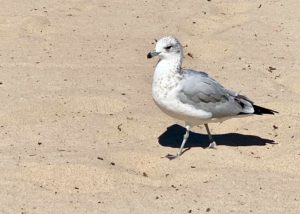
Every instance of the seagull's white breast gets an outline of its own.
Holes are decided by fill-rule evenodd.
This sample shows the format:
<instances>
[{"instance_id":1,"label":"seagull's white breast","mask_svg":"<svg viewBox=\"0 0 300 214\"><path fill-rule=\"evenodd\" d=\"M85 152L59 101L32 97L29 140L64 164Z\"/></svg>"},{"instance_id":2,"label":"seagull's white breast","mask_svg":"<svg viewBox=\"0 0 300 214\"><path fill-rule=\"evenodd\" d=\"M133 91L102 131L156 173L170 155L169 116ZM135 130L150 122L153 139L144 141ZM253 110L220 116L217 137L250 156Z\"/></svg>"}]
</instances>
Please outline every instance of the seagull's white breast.
<instances>
[{"instance_id":1,"label":"seagull's white breast","mask_svg":"<svg viewBox=\"0 0 300 214\"><path fill-rule=\"evenodd\" d=\"M157 66L154 74L152 88L152 92L153 98L156 104L163 112L172 117L177 119L182 120L188 123L197 124L201 124L210 119L211 117L211 113L198 109L196 109L192 106L188 104L182 103L178 98L178 93L181 89L181 85L180 82L183 78L181 74L177 72L177 70L171 67L172 63L167 61L160 61Z\"/></svg>"}]
</instances>

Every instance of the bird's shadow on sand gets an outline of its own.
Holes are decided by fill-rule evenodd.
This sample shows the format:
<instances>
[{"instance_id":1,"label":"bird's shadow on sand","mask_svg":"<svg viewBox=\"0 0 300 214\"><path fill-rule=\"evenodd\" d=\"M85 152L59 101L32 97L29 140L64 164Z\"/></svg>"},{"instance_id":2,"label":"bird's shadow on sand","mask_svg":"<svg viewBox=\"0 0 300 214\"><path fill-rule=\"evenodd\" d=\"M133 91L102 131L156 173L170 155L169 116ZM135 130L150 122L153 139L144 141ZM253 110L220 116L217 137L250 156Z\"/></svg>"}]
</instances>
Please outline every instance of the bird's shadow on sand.
<instances>
[{"instance_id":1,"label":"bird's shadow on sand","mask_svg":"<svg viewBox=\"0 0 300 214\"><path fill-rule=\"evenodd\" d=\"M273 140L260 138L260 137L252 135L246 135L235 133L226 133L228 134L212 135L217 145L233 146L237 147L238 146L264 146L268 144L275 144ZM169 127L168 127L166 131L159 136L158 140L159 144L166 147L179 148L182 142L183 136L185 133L186 129L179 125L175 124ZM200 147L204 148L208 147L209 143L208 135L204 134L199 134L191 131L187 142L184 148Z\"/></svg>"}]
</instances>

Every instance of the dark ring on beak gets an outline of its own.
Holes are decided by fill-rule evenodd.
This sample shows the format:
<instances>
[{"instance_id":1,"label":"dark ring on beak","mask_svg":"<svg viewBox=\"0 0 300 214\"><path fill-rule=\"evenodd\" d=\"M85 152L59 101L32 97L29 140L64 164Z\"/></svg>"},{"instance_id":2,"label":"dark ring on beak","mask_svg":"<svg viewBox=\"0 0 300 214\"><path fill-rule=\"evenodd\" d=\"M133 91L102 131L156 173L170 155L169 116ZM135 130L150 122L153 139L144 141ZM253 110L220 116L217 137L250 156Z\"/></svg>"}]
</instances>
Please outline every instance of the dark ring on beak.
<instances>
[{"instance_id":1,"label":"dark ring on beak","mask_svg":"<svg viewBox=\"0 0 300 214\"><path fill-rule=\"evenodd\" d=\"M160 53L153 51L151 53L150 51L147 55L148 60L149 59L158 55Z\"/></svg>"}]
</instances>

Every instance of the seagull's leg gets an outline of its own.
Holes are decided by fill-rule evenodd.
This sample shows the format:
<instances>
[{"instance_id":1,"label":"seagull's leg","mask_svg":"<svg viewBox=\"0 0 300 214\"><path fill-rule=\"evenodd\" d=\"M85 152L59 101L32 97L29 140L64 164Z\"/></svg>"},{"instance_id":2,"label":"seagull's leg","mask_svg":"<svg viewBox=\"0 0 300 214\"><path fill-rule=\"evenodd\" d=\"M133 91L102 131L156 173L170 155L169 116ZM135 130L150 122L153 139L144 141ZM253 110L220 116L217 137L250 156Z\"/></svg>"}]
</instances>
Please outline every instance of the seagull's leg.
<instances>
[{"instance_id":1,"label":"seagull's leg","mask_svg":"<svg viewBox=\"0 0 300 214\"><path fill-rule=\"evenodd\" d=\"M187 141L189 136L189 132L191 128L191 126L190 125L186 125L186 133L184 135L183 140L181 144L180 148L177 154L175 155L168 154L166 157L171 160L176 158L180 156L182 153L182 151L186 142Z\"/></svg>"},{"instance_id":2,"label":"seagull's leg","mask_svg":"<svg viewBox=\"0 0 300 214\"><path fill-rule=\"evenodd\" d=\"M178 157L179 156L182 154L182 151L185 144L188 139L189 135L190 127L191 129L190 125L186 125L186 132L183 138L183 140L180 148L176 156Z\"/></svg>"},{"instance_id":3,"label":"seagull's leg","mask_svg":"<svg viewBox=\"0 0 300 214\"><path fill-rule=\"evenodd\" d=\"M208 147L209 148L211 148L216 149L217 145L213 139L212 135L211 134L209 129L208 124L204 124L209 137L210 143Z\"/></svg>"}]
</instances>

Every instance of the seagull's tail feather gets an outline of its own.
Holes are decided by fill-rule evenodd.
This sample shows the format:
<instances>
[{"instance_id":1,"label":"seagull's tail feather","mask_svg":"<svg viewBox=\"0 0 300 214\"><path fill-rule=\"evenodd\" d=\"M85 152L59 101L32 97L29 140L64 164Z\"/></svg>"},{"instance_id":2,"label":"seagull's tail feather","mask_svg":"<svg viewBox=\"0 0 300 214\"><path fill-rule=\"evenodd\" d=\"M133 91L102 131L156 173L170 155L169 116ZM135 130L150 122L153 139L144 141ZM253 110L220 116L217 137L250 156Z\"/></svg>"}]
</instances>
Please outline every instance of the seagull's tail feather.
<instances>
[{"instance_id":1,"label":"seagull's tail feather","mask_svg":"<svg viewBox=\"0 0 300 214\"><path fill-rule=\"evenodd\" d=\"M270 114L274 115L275 113L279 113L279 112L259 106L255 105L254 104L250 99L245 96L241 95L237 95L235 98L236 101L240 104L243 109L242 112L239 113L239 115L246 114L255 114L257 115Z\"/></svg>"},{"instance_id":2,"label":"seagull's tail feather","mask_svg":"<svg viewBox=\"0 0 300 214\"><path fill-rule=\"evenodd\" d=\"M255 105L253 105L254 110L253 114L260 115L266 114L270 114L274 115L276 113L280 113L274 110L269 109Z\"/></svg>"}]
</instances>

